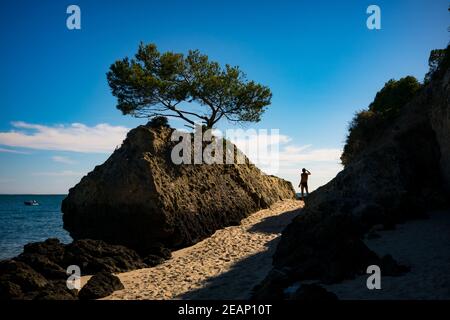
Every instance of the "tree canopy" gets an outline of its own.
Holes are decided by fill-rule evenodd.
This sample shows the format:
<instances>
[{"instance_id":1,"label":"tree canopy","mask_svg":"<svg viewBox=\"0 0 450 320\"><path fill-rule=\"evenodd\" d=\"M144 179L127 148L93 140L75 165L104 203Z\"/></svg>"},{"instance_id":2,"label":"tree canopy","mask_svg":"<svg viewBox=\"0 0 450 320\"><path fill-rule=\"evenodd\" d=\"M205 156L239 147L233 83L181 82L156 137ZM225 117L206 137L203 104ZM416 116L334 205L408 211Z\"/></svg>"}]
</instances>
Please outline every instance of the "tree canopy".
<instances>
[{"instance_id":1,"label":"tree canopy","mask_svg":"<svg viewBox=\"0 0 450 320\"><path fill-rule=\"evenodd\" d=\"M270 104L272 95L269 88L253 81L248 81L245 74L236 66L231 66L227 64L222 68L218 62L210 61L207 55L202 54L197 50L190 50L186 56L180 53L166 52L160 54L155 44L145 45L141 43L135 56L132 60L127 57L112 64L107 74L107 78L113 94L117 99L117 107L122 113L138 117L152 118L160 116L181 118L191 126L199 122L208 128L212 128L219 120L224 119L234 122L258 122L266 107ZM200 106L202 111L196 109L193 102Z\"/></svg>"},{"instance_id":2,"label":"tree canopy","mask_svg":"<svg viewBox=\"0 0 450 320\"><path fill-rule=\"evenodd\" d=\"M395 113L399 111L403 105L407 103L418 89L420 89L421 85L415 77L411 76L407 76L397 81L392 79L385 83L384 87L377 93L373 102L369 106L369 110L378 113L383 113L387 115L391 113Z\"/></svg>"}]
</instances>

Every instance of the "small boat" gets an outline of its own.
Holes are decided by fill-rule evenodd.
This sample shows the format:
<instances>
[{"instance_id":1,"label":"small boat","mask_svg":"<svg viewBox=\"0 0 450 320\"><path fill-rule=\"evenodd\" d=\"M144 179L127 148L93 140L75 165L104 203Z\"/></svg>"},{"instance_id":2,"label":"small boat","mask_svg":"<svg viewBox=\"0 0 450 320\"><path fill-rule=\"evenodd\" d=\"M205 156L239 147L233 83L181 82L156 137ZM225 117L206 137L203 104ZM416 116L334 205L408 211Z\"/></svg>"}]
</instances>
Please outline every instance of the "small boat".
<instances>
[{"instance_id":1,"label":"small boat","mask_svg":"<svg viewBox=\"0 0 450 320\"><path fill-rule=\"evenodd\" d=\"M28 201L24 201L24 204L28 206L37 206L40 204L35 200L30 200Z\"/></svg>"}]
</instances>

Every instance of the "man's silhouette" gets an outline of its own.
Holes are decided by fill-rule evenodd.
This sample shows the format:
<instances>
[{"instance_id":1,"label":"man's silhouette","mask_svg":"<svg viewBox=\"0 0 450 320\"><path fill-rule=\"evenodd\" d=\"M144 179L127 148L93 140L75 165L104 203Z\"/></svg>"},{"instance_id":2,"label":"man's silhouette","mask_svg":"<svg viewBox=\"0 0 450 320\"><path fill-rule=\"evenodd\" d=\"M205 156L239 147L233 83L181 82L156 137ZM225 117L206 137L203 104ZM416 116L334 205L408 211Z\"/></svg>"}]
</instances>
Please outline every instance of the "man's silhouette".
<instances>
[{"instance_id":1,"label":"man's silhouette","mask_svg":"<svg viewBox=\"0 0 450 320\"><path fill-rule=\"evenodd\" d=\"M301 189L301 199L304 200L304 190L306 190L306 195L308 195L308 176L312 174L307 170L304 167L302 170L301 176L301 180L299 186Z\"/></svg>"}]
</instances>

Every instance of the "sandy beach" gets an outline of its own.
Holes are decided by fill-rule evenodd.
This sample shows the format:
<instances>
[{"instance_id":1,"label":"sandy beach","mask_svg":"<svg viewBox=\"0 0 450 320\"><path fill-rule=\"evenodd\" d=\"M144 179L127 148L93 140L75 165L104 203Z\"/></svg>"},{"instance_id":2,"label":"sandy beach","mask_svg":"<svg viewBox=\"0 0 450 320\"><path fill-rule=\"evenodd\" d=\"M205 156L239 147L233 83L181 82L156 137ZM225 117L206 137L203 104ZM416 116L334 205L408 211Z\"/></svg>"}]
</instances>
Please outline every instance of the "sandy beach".
<instances>
[{"instance_id":1,"label":"sandy beach","mask_svg":"<svg viewBox=\"0 0 450 320\"><path fill-rule=\"evenodd\" d=\"M274 204L271 208L259 211L244 219L241 224L216 231L212 236L190 247L173 252L173 258L158 266L117 274L125 288L105 298L109 300L174 299L248 299L254 286L261 282L271 269L272 257L282 231L296 215L300 214L304 202L295 200L286 200ZM397 225L395 230L378 231L380 238L363 240L368 247L381 256L390 254L401 264L411 268L409 273L396 277L382 275L381 290L368 290L366 286L367 275L358 276L354 279L331 285L320 284L328 290L336 294L339 299L362 299L366 300L377 299L450 299L450 293L450 223L450 214L446 212L433 212L428 219L410 221ZM83 286L90 277L86 275L82 280Z\"/></svg>"},{"instance_id":2,"label":"sandy beach","mask_svg":"<svg viewBox=\"0 0 450 320\"><path fill-rule=\"evenodd\" d=\"M248 299L254 286L261 282L272 267L272 257L281 232L294 217L299 214L303 205L303 201L293 200L285 200L275 204L270 208L259 211L242 220L241 224L216 231L212 236L190 247L173 252L173 257L162 264L152 268L148 268L117 274L126 289L117 291L104 299ZM82 284L86 283L89 277L82 277Z\"/></svg>"}]
</instances>

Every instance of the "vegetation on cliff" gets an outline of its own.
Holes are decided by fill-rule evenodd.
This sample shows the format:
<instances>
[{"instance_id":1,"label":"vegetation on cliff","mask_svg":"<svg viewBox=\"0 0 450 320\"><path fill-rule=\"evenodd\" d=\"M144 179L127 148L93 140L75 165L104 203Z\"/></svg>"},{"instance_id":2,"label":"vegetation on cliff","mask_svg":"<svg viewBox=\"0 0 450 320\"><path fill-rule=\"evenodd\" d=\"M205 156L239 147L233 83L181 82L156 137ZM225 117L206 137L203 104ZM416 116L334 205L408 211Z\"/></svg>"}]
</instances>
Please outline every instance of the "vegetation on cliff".
<instances>
[{"instance_id":1,"label":"vegetation on cliff","mask_svg":"<svg viewBox=\"0 0 450 320\"><path fill-rule=\"evenodd\" d=\"M398 275L408 270L407 266L396 265L389 259L378 256L368 248L362 240L376 226L386 230L395 228L396 224L410 219L425 218L429 210L449 208L448 193L450 189L450 144L449 140L450 124L450 73L447 47L446 54L435 67L433 61L429 82L421 86L412 76L396 81L389 81L378 94L368 110L361 112L352 125L343 160L345 167L334 179L310 194L302 215L294 219L283 232L273 259L273 269L262 283L255 288L254 299L286 298L290 287L312 281L326 284L339 282L365 273L368 265L377 264L386 276L391 264L395 266L392 275ZM375 117L377 124L370 117Z\"/></svg>"},{"instance_id":2,"label":"vegetation on cliff","mask_svg":"<svg viewBox=\"0 0 450 320\"><path fill-rule=\"evenodd\" d=\"M357 157L372 140L375 137L381 133L399 114L402 107L409 102L416 92L420 89L421 85L413 76L408 76L398 80L390 79L376 95L374 100L369 106L367 110L362 110L356 113L349 126L349 131L341 158L342 164L346 166Z\"/></svg>"},{"instance_id":3,"label":"vegetation on cliff","mask_svg":"<svg viewBox=\"0 0 450 320\"><path fill-rule=\"evenodd\" d=\"M449 45L444 49L438 49L432 50L428 61L429 67L429 71L425 76L423 85L415 78L411 76L407 76L398 80L390 79L376 95L373 102L367 108L356 113L349 125L349 130L341 158L342 165L346 166L358 157L372 141L382 133L399 115L403 107L412 100L416 93L425 85L429 84L431 80L441 78L450 65Z\"/></svg>"},{"instance_id":4,"label":"vegetation on cliff","mask_svg":"<svg viewBox=\"0 0 450 320\"><path fill-rule=\"evenodd\" d=\"M450 66L450 45L443 49L435 49L431 51L428 63L429 65L429 72L425 76L424 82L425 84L429 83L432 79L442 78L445 72Z\"/></svg>"}]
</instances>

